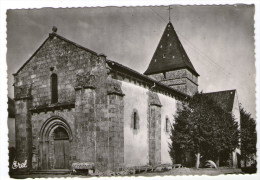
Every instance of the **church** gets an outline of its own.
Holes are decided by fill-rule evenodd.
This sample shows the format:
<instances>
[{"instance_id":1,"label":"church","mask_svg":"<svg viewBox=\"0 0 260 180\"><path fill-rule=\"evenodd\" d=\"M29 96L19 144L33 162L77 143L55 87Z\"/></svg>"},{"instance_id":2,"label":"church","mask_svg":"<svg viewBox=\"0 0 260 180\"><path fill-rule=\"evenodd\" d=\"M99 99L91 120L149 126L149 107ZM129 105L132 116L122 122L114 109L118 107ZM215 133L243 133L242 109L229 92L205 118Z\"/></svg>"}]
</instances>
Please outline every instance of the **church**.
<instances>
[{"instance_id":1,"label":"church","mask_svg":"<svg viewBox=\"0 0 260 180\"><path fill-rule=\"evenodd\" d=\"M172 162L168 152L169 135L171 125L174 121L174 114L181 103L198 91L198 80L199 74L194 67L179 39L170 21L166 26L160 41L148 66L147 70L142 74L119 63L120 61L109 60L104 54L95 52L65 38L57 34L57 28L53 27L52 31L44 42L14 75L16 151L16 161L23 164L26 160L27 165L20 171L28 171L66 169L72 169L73 164L78 163L92 164L97 169L101 171L111 170L119 171L127 167L167 164ZM237 121L240 121L238 101L236 90L221 91L207 94L213 98L224 108L233 113ZM238 148L233 154L233 167L237 166L237 155L241 153Z\"/></svg>"}]
</instances>

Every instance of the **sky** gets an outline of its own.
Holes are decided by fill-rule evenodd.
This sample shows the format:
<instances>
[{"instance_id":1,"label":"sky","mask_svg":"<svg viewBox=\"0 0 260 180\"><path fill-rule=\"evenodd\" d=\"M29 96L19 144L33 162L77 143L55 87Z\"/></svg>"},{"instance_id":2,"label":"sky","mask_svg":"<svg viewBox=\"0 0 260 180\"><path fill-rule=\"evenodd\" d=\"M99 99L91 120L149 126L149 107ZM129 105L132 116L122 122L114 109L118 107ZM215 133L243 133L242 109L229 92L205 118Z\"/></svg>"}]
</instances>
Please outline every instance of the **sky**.
<instances>
[{"instance_id":1,"label":"sky","mask_svg":"<svg viewBox=\"0 0 260 180\"><path fill-rule=\"evenodd\" d=\"M116 7L94 8L76 8L58 9L50 8L23 10L8 10L7 15L7 55L8 77L8 95L13 98L13 75L24 64L49 35L53 26L58 28L57 34L62 36L98 53L102 53L106 54L108 59L118 62L135 70L142 73L146 70L167 24L169 20L169 14L168 7L164 6L150 6L146 7ZM179 38L191 61L196 70L200 74L199 81L199 91L208 92L236 89L238 94L239 101L246 110L251 113L254 118L256 117L255 90L255 79L256 73L255 68L254 45L254 6L250 5L222 6L176 6L171 6L171 21Z\"/></svg>"}]
</instances>

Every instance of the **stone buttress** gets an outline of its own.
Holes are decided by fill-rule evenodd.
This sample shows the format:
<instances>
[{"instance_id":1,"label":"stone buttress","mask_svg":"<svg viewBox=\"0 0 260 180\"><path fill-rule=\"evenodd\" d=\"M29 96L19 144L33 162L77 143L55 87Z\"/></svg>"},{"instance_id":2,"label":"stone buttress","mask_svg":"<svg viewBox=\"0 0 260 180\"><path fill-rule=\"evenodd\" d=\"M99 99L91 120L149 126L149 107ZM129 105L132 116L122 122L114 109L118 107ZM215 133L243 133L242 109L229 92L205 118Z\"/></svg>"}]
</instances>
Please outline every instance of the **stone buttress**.
<instances>
[{"instance_id":1,"label":"stone buttress","mask_svg":"<svg viewBox=\"0 0 260 180\"><path fill-rule=\"evenodd\" d=\"M161 109L162 105L161 104L159 98L157 94L151 91L148 91L148 131L149 151L149 165L155 166L160 164L161 162Z\"/></svg>"}]
</instances>

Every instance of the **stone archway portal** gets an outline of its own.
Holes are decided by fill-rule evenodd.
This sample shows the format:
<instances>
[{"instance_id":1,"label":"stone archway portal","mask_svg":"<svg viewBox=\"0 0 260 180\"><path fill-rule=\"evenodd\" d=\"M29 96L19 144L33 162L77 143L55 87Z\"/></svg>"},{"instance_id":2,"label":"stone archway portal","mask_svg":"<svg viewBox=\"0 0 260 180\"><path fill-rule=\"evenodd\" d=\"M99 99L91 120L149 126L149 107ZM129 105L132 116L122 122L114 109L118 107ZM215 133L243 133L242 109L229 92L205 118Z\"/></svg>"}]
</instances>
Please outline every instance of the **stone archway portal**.
<instances>
[{"instance_id":1,"label":"stone archway portal","mask_svg":"<svg viewBox=\"0 0 260 180\"><path fill-rule=\"evenodd\" d=\"M72 132L70 127L68 123L63 118L56 116L54 116L45 121L40 131L40 138L39 151L40 149L39 169L43 170L54 169L70 169L70 144L72 141Z\"/></svg>"}]
</instances>

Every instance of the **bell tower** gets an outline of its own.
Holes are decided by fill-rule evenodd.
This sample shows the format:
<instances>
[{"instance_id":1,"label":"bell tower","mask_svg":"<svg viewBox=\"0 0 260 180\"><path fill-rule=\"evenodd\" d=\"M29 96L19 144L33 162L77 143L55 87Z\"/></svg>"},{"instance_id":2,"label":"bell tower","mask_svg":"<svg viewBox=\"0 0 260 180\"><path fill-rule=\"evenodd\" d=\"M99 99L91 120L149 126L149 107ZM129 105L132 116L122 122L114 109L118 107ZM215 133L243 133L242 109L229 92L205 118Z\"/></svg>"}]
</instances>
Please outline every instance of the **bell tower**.
<instances>
[{"instance_id":1,"label":"bell tower","mask_svg":"<svg viewBox=\"0 0 260 180\"><path fill-rule=\"evenodd\" d=\"M153 56L147 69L143 74L146 75L153 79L154 79L162 83L171 87L176 90L184 93L190 96L194 95L198 90L198 78L199 74L196 71L184 49L177 35L171 22L169 22L166 27L159 43Z\"/></svg>"}]
</instances>

